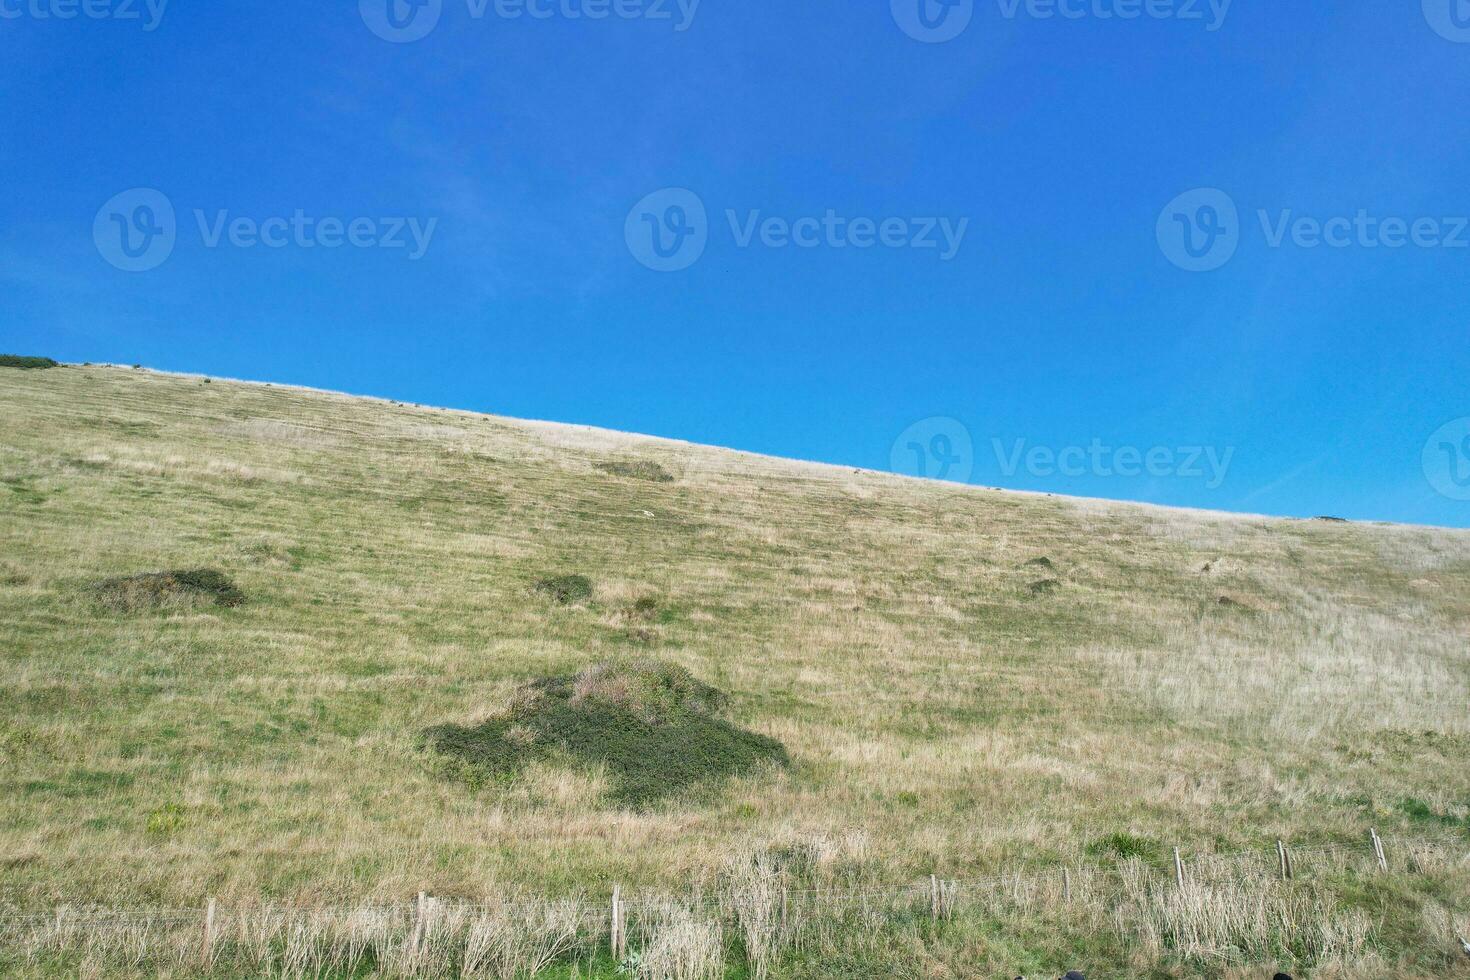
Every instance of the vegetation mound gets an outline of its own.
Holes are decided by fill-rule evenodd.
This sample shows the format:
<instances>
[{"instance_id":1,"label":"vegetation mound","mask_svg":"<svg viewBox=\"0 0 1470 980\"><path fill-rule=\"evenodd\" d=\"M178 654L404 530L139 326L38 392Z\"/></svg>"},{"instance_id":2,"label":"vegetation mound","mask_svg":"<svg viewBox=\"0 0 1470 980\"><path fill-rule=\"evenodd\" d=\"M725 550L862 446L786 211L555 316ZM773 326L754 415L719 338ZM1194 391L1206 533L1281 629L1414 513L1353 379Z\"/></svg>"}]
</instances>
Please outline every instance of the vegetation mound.
<instances>
[{"instance_id":1,"label":"vegetation mound","mask_svg":"<svg viewBox=\"0 0 1470 980\"><path fill-rule=\"evenodd\" d=\"M619 460L594 464L596 469L612 475L661 483L674 483L674 477L659 464L650 460Z\"/></svg>"},{"instance_id":2,"label":"vegetation mound","mask_svg":"<svg viewBox=\"0 0 1470 980\"><path fill-rule=\"evenodd\" d=\"M242 604L246 597L224 573L211 569L195 569L142 574L103 581L96 586L97 595L103 604L118 611L127 612L202 605L210 602L219 607L234 607Z\"/></svg>"},{"instance_id":3,"label":"vegetation mound","mask_svg":"<svg viewBox=\"0 0 1470 980\"><path fill-rule=\"evenodd\" d=\"M642 809L662 799L775 764L783 766L789 761L784 746L774 739L739 728L722 718L729 697L679 667L643 659L621 664L600 663L573 674L540 679L520 688L509 711L474 727L443 725L424 732L429 745L465 765L470 773L498 779L511 779L532 761L551 760L604 769L612 783L608 796L614 804Z\"/></svg>"},{"instance_id":4,"label":"vegetation mound","mask_svg":"<svg viewBox=\"0 0 1470 980\"><path fill-rule=\"evenodd\" d=\"M1060 581L1055 579L1043 579L1031 583L1028 587L1032 595L1037 596L1042 596L1049 595L1060 589L1061 585Z\"/></svg>"},{"instance_id":5,"label":"vegetation mound","mask_svg":"<svg viewBox=\"0 0 1470 980\"><path fill-rule=\"evenodd\" d=\"M592 594L592 581L584 575L565 575L542 579L536 583L535 591L549 596L557 603L565 605L588 600Z\"/></svg>"},{"instance_id":6,"label":"vegetation mound","mask_svg":"<svg viewBox=\"0 0 1470 980\"><path fill-rule=\"evenodd\" d=\"M46 369L59 367L60 363L50 358L4 354L0 354L0 367L5 367L26 370Z\"/></svg>"}]
</instances>

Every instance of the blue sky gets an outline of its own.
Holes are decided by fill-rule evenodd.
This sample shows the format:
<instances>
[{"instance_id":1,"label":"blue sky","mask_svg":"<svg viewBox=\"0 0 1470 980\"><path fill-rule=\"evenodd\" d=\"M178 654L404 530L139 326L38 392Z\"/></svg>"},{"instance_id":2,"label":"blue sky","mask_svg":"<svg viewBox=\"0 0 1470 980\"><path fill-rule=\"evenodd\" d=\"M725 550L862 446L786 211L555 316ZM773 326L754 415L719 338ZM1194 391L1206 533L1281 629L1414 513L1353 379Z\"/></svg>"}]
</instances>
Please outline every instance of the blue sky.
<instances>
[{"instance_id":1,"label":"blue sky","mask_svg":"<svg viewBox=\"0 0 1470 980\"><path fill-rule=\"evenodd\" d=\"M386 0L285 4L127 0L0 0L0 165L0 350L309 385L526 417L592 424L756 451L1028 489L1234 510L1470 526L1470 133L1470 3L1460 0L1375 4L1201 0L875 0L701 0L431 0L421 9Z\"/></svg>"}]
</instances>

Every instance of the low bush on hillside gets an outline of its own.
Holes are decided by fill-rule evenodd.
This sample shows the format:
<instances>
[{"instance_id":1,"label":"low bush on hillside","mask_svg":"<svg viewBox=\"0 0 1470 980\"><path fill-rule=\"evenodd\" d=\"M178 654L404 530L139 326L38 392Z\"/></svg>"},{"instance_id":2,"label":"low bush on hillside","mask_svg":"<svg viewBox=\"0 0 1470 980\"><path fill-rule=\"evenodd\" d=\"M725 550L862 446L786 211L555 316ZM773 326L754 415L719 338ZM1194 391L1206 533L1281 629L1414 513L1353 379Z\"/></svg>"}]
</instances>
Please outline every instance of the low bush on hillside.
<instances>
[{"instance_id":1,"label":"low bush on hillside","mask_svg":"<svg viewBox=\"0 0 1470 980\"><path fill-rule=\"evenodd\" d=\"M612 475L661 483L673 483L675 478L659 464L650 460L619 460L594 464L595 468Z\"/></svg>"},{"instance_id":2,"label":"low bush on hillside","mask_svg":"<svg viewBox=\"0 0 1470 980\"><path fill-rule=\"evenodd\" d=\"M756 771L767 764L785 765L789 757L779 741L737 727L721 717L728 704L728 696L679 667L647 660L598 664L574 674L546 678L529 683L518 692L509 711L474 727L443 725L424 732L428 745L460 762L473 774L495 778L512 778L534 760L566 760L578 765L604 768L611 781L610 800L617 805L640 809L693 788Z\"/></svg>"},{"instance_id":3,"label":"low bush on hillside","mask_svg":"<svg viewBox=\"0 0 1470 980\"><path fill-rule=\"evenodd\" d=\"M47 369L59 367L60 363L50 358L4 354L0 354L0 367L28 370Z\"/></svg>"},{"instance_id":4,"label":"low bush on hillside","mask_svg":"<svg viewBox=\"0 0 1470 980\"><path fill-rule=\"evenodd\" d=\"M565 605L584 601L590 598L593 590L591 581L587 576L574 574L545 578L536 583L535 588L537 592L548 596L555 602Z\"/></svg>"},{"instance_id":5,"label":"low bush on hillside","mask_svg":"<svg viewBox=\"0 0 1470 980\"><path fill-rule=\"evenodd\" d=\"M224 573L213 569L195 569L150 573L105 580L96 586L96 595L103 605L120 612L132 612L156 609L181 608L212 603L221 607L234 607L242 604L246 597Z\"/></svg>"},{"instance_id":6,"label":"low bush on hillside","mask_svg":"<svg viewBox=\"0 0 1470 980\"><path fill-rule=\"evenodd\" d=\"M1032 595L1037 596L1042 596L1049 595L1061 588L1061 582L1055 579L1043 579L1031 583L1028 587Z\"/></svg>"}]
</instances>

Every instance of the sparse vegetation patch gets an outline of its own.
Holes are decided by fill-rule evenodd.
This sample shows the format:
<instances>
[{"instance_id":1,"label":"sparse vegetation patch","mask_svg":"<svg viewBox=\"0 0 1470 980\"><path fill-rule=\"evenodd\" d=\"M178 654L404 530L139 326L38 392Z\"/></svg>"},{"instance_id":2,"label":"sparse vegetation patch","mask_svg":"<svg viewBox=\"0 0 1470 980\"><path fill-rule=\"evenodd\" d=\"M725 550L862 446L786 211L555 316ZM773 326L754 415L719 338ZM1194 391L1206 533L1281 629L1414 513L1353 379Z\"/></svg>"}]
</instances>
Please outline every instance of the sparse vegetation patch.
<instances>
[{"instance_id":1,"label":"sparse vegetation patch","mask_svg":"<svg viewBox=\"0 0 1470 980\"><path fill-rule=\"evenodd\" d=\"M595 468L612 475L661 483L673 483L675 478L657 462L641 460L620 460L604 462L595 464Z\"/></svg>"},{"instance_id":2,"label":"sparse vegetation patch","mask_svg":"<svg viewBox=\"0 0 1470 980\"><path fill-rule=\"evenodd\" d=\"M246 598L227 575L215 569L195 569L150 573L105 580L96 586L96 595L103 605L120 612L135 612L156 609L180 608L210 604L222 607L234 607L242 604Z\"/></svg>"},{"instance_id":3,"label":"sparse vegetation patch","mask_svg":"<svg viewBox=\"0 0 1470 980\"><path fill-rule=\"evenodd\" d=\"M592 596L592 582L587 576L574 574L546 578L537 582L535 588L537 592L548 596L558 604L567 605L585 601Z\"/></svg>"},{"instance_id":4,"label":"sparse vegetation patch","mask_svg":"<svg viewBox=\"0 0 1470 980\"><path fill-rule=\"evenodd\" d=\"M1030 593L1034 596L1043 596L1052 594L1061 587L1060 581L1053 579L1043 579L1031 583L1028 587Z\"/></svg>"},{"instance_id":5,"label":"sparse vegetation patch","mask_svg":"<svg viewBox=\"0 0 1470 980\"><path fill-rule=\"evenodd\" d=\"M721 717L729 701L725 694L678 667L645 659L622 664L602 663L575 674L545 678L526 685L518 692L509 711L474 727L443 724L424 733L432 748L456 760L476 776L511 779L532 761L564 759L575 764L603 768L611 779L610 802L640 810L662 799L788 761L786 751L779 741L740 728Z\"/></svg>"}]
</instances>

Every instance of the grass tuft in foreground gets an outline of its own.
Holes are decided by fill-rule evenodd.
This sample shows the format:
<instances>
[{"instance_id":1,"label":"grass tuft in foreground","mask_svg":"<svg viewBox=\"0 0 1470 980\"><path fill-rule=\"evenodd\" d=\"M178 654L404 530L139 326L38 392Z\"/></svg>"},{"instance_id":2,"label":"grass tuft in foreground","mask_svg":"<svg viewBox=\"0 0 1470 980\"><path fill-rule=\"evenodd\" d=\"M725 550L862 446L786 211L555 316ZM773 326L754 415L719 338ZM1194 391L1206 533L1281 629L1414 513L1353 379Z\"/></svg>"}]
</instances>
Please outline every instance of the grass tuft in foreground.
<instances>
[{"instance_id":1,"label":"grass tuft in foreground","mask_svg":"<svg viewBox=\"0 0 1470 980\"><path fill-rule=\"evenodd\" d=\"M622 664L597 664L574 674L543 679L522 687L508 712L476 726L442 725L424 733L432 747L466 766L470 775L503 779L513 777L534 760L568 758L575 764L605 768L614 783L608 798L617 805L642 808L695 787L754 772L769 764L784 765L788 760L784 747L775 740L734 726L719 716L729 703L726 695L677 666L643 660Z\"/></svg>"}]
</instances>

